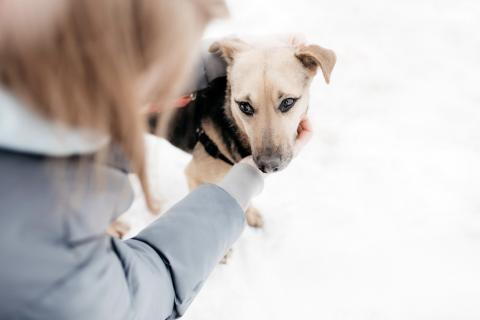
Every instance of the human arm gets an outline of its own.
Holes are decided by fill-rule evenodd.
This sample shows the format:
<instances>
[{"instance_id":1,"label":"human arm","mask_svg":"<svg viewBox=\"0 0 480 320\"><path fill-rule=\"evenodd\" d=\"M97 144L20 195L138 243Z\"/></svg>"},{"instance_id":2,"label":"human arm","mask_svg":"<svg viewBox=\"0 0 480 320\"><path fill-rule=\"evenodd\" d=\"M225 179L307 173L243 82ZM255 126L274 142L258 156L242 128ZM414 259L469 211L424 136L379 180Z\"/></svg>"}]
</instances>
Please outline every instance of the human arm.
<instances>
[{"instance_id":1,"label":"human arm","mask_svg":"<svg viewBox=\"0 0 480 320\"><path fill-rule=\"evenodd\" d=\"M261 192L263 185L263 179L255 169L245 164L236 164L218 186L210 184L200 186L135 237L126 241L112 240L115 250L124 267L129 288L135 288L135 294L131 296L138 314L169 314L173 318L180 316L184 313L208 276L224 255L241 234L245 224L244 211L252 197Z\"/></svg>"}]
</instances>

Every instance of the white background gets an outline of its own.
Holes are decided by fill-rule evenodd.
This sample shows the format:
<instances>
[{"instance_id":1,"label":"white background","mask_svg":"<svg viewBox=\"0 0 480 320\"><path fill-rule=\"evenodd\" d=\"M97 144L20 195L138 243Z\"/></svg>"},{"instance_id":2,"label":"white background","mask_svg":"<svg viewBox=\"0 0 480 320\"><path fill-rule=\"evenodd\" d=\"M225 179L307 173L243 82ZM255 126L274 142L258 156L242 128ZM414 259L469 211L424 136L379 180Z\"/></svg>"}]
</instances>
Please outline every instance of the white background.
<instances>
[{"instance_id":1,"label":"white background","mask_svg":"<svg viewBox=\"0 0 480 320\"><path fill-rule=\"evenodd\" d=\"M233 255L228 264L218 266L184 318L189 320L320 319L356 320L369 319L480 319L480 1L471 0L377 1L330 0L312 1L236 0L231 2L232 19L211 25L207 33L208 37L296 32L304 33L309 41L333 49L339 58L329 87L318 76L312 87L311 117L316 133L312 142L287 170L269 178L264 191L254 204L263 212L266 224L264 230L247 229L234 248ZM160 141L149 139L151 147L150 166L166 208L188 192L182 170L190 157ZM140 200L132 207L134 230L144 224L147 215Z\"/></svg>"}]
</instances>

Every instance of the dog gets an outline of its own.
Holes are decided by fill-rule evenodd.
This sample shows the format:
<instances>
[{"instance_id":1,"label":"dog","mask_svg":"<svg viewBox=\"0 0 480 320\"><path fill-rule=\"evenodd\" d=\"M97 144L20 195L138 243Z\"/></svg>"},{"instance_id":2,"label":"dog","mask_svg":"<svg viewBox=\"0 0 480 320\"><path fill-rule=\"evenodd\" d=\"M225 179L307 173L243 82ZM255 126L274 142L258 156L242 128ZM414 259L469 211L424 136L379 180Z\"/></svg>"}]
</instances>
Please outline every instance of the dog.
<instances>
[{"instance_id":1,"label":"dog","mask_svg":"<svg viewBox=\"0 0 480 320\"><path fill-rule=\"evenodd\" d=\"M162 121L160 114L151 114L148 120L151 132L155 134L155 128L161 123L164 127L160 135L177 147L192 154L192 158L185 171L190 190L202 184L219 182L234 164L251 154L258 169L266 173L282 170L290 163L299 124L308 112L310 83L320 69L325 80L329 84L331 74L336 62L336 56L333 51L316 45L306 45L296 37L270 42L250 42L237 38L226 38L215 42L210 46L209 51L222 57L227 65L226 77L219 78L210 83L208 88L197 93L196 98L185 107L177 109L170 114L167 121ZM264 225L263 219L258 210L251 206L246 210L246 220L250 226L259 228Z\"/></svg>"}]
</instances>

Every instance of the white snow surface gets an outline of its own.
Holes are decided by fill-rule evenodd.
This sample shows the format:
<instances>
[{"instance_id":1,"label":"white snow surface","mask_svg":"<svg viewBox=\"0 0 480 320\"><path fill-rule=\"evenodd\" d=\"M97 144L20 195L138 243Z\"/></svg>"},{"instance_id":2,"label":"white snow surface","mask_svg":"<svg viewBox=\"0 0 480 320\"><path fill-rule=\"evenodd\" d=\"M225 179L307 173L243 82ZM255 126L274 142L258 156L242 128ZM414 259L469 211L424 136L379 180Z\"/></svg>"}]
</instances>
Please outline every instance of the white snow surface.
<instances>
[{"instance_id":1,"label":"white snow surface","mask_svg":"<svg viewBox=\"0 0 480 320\"><path fill-rule=\"evenodd\" d=\"M206 37L301 32L311 42L333 49L339 57L329 87L317 76L311 91L311 118L316 132L314 138L301 155L284 171L267 178L264 192L254 201L266 219L263 231L247 228L235 246L229 263L216 268L185 316L186 320L327 319L339 320L422 319L480 320L480 1L468 0L377 1L373 0L308 1L239 0L230 2L232 19L214 23L206 33ZM152 176L166 209L188 193L183 171L190 156L155 138L148 138ZM151 220L139 196L127 217L134 227L132 234Z\"/></svg>"}]
</instances>

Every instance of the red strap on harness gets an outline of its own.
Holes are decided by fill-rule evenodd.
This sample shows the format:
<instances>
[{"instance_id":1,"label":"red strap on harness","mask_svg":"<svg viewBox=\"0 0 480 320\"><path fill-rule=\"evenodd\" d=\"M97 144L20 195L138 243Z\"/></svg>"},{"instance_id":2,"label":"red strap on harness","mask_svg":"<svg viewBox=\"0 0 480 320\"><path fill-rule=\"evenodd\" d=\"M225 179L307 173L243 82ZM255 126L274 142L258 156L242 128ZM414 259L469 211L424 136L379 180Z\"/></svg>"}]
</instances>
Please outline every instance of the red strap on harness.
<instances>
[{"instance_id":1,"label":"red strap on harness","mask_svg":"<svg viewBox=\"0 0 480 320\"><path fill-rule=\"evenodd\" d=\"M191 95L186 95L174 100L173 107L174 108L182 108L186 106L195 99L195 94L189 94ZM155 113L163 111L161 107L160 109L159 106L155 104L150 104L147 109L147 113Z\"/></svg>"},{"instance_id":2,"label":"red strap on harness","mask_svg":"<svg viewBox=\"0 0 480 320\"><path fill-rule=\"evenodd\" d=\"M183 96L177 99L174 104L174 107L179 108L184 107L192 101L193 101L193 96L191 95L185 95L187 96Z\"/></svg>"}]
</instances>

